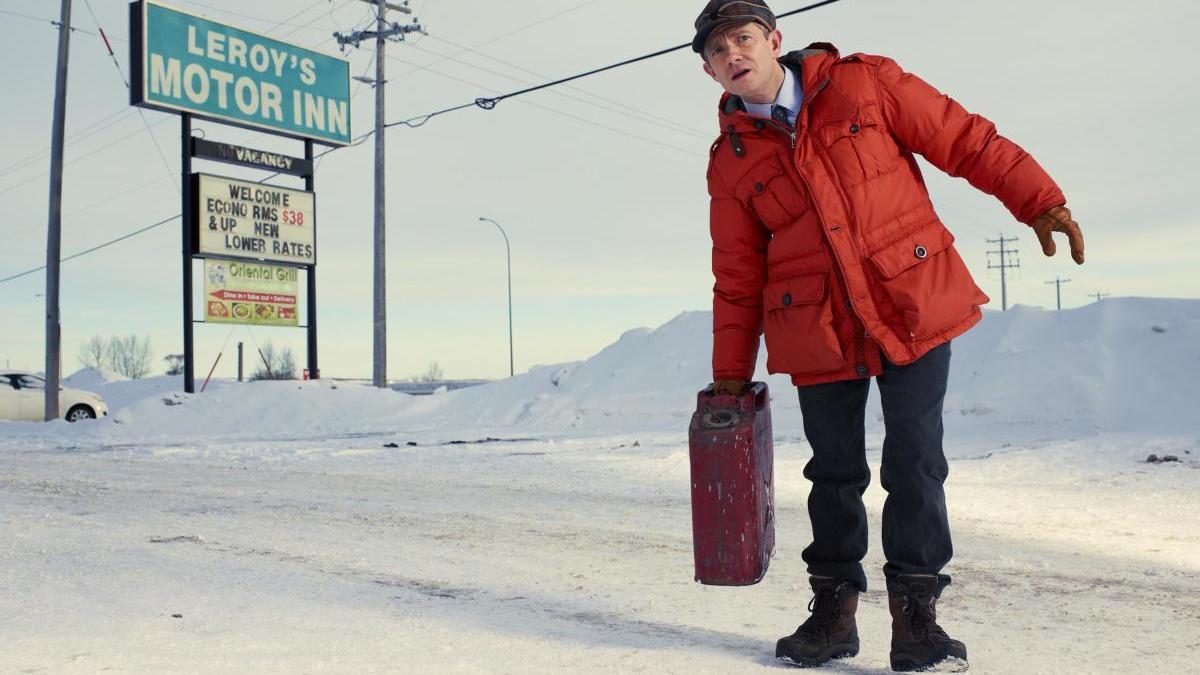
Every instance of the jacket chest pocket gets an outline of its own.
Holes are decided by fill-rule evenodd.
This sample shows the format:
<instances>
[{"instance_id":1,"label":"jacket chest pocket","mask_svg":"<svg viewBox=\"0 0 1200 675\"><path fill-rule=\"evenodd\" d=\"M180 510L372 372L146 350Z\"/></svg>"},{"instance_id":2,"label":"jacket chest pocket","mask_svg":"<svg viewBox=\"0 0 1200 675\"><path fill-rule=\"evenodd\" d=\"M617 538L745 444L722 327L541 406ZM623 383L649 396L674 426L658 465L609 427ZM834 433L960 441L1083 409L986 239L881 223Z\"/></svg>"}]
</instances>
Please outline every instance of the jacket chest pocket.
<instances>
[{"instance_id":1,"label":"jacket chest pocket","mask_svg":"<svg viewBox=\"0 0 1200 675\"><path fill-rule=\"evenodd\" d=\"M774 232L790 225L808 211L808 203L798 184L789 176L777 158L772 157L757 163L737 184L735 192L751 212L755 214L765 227Z\"/></svg>"},{"instance_id":2,"label":"jacket chest pocket","mask_svg":"<svg viewBox=\"0 0 1200 675\"><path fill-rule=\"evenodd\" d=\"M894 167L899 156L898 148L890 138L874 107L864 107L856 109L850 117L825 121L818 128L818 137L829 155L840 178L848 185L855 185L884 173Z\"/></svg>"},{"instance_id":3,"label":"jacket chest pocket","mask_svg":"<svg viewBox=\"0 0 1200 675\"><path fill-rule=\"evenodd\" d=\"M845 361L834 325L828 285L828 272L801 276L767 283L764 288L764 331L767 350L767 368L770 373L808 374L828 372L839 369Z\"/></svg>"}]
</instances>

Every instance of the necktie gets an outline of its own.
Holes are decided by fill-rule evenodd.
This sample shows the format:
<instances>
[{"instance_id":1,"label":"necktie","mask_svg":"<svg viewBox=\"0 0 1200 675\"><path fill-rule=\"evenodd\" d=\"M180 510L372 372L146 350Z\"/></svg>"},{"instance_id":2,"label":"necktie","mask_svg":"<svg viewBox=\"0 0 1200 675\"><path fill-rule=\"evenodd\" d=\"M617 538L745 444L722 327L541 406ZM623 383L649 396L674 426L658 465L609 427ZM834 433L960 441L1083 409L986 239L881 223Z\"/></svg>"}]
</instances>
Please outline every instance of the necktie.
<instances>
[{"instance_id":1,"label":"necktie","mask_svg":"<svg viewBox=\"0 0 1200 675\"><path fill-rule=\"evenodd\" d=\"M789 112L787 108L777 104L772 106L772 110L771 112L773 120L785 126L790 127L789 116Z\"/></svg>"}]
</instances>

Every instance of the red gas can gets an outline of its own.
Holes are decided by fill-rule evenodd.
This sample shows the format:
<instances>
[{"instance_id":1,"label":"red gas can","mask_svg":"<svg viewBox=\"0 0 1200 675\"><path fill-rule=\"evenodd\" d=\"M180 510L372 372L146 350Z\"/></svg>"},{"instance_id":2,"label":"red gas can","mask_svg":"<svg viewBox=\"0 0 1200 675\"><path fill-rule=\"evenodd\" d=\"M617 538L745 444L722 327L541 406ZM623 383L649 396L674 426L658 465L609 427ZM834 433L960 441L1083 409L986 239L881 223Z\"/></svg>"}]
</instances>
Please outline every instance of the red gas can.
<instances>
[{"instance_id":1,"label":"red gas can","mask_svg":"<svg viewBox=\"0 0 1200 675\"><path fill-rule=\"evenodd\" d=\"M765 575L774 546L773 485L773 443L767 384L755 381L740 396L713 394L711 386L698 394L698 405L689 428L695 578L701 583L715 585L749 585L757 583Z\"/></svg>"}]
</instances>

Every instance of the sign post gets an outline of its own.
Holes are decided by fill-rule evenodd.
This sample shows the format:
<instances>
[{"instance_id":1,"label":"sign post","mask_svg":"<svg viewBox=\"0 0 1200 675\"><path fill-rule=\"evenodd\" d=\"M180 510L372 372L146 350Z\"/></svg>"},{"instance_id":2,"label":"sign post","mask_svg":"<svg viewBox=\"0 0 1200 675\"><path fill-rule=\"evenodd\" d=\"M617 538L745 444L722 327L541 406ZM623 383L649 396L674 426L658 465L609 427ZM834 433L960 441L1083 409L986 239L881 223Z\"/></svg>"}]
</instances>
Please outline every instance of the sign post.
<instances>
[{"instance_id":1,"label":"sign post","mask_svg":"<svg viewBox=\"0 0 1200 675\"><path fill-rule=\"evenodd\" d=\"M318 333L317 324L316 262L307 269L306 281L307 315L308 328L307 333L307 354L308 368L311 379L319 379L317 340ZM313 167L314 153L314 145L312 140L305 140L305 160L309 167ZM305 190L315 195L315 179L314 172L311 168L305 177ZM316 232L314 227L312 237L312 244L315 252L316 244Z\"/></svg>"},{"instance_id":2,"label":"sign post","mask_svg":"<svg viewBox=\"0 0 1200 675\"><path fill-rule=\"evenodd\" d=\"M181 212L182 232L182 245L183 339L184 356L183 367L184 391L188 393L195 393L194 353L192 259L194 252L193 238L195 217L190 207L192 200L191 160L192 156L190 143L191 133L191 114L183 112L180 116L181 124L181 183L183 208Z\"/></svg>"}]
</instances>

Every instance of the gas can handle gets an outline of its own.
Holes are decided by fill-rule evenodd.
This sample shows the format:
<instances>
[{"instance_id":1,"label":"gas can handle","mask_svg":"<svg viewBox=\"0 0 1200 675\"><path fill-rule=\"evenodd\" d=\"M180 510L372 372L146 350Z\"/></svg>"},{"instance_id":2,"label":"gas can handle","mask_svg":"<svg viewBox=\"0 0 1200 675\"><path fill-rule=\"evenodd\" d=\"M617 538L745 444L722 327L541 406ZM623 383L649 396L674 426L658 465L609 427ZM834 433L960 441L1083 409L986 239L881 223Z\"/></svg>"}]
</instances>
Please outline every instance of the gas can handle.
<instances>
[{"instance_id":1,"label":"gas can handle","mask_svg":"<svg viewBox=\"0 0 1200 675\"><path fill-rule=\"evenodd\" d=\"M768 404L768 385L764 382L753 382L751 385L751 391L754 395L754 409L758 411L764 410Z\"/></svg>"}]
</instances>

